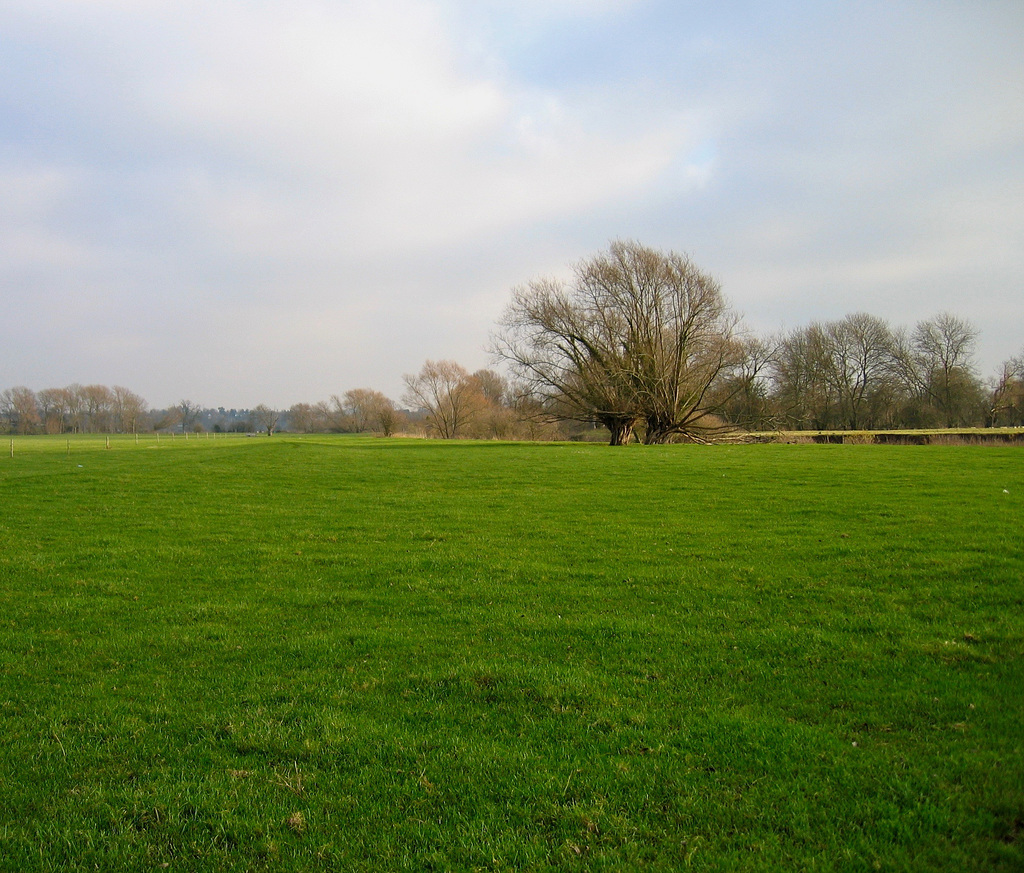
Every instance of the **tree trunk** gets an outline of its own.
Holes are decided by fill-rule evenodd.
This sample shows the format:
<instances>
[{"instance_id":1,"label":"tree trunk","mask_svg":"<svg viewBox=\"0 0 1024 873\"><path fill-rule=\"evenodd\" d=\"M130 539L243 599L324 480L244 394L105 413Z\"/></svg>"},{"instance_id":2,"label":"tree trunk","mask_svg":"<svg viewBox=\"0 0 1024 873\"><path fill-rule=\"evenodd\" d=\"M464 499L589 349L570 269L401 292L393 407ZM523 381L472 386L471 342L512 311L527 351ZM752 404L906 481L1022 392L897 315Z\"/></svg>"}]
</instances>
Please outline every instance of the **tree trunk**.
<instances>
[{"instance_id":1,"label":"tree trunk","mask_svg":"<svg viewBox=\"0 0 1024 873\"><path fill-rule=\"evenodd\" d=\"M599 420L610 432L610 440L609 445L616 446L620 446L628 444L632 436L635 423L635 419L631 417L609 416L602 416Z\"/></svg>"}]
</instances>

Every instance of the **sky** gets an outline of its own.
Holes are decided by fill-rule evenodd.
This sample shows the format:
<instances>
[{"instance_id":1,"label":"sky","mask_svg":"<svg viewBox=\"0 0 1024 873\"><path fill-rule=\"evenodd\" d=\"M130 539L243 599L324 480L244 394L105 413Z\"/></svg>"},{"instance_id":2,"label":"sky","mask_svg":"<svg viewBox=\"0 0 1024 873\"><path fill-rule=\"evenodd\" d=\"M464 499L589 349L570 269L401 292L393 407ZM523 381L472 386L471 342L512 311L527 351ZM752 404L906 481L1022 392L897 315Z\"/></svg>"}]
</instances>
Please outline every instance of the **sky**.
<instances>
[{"instance_id":1,"label":"sky","mask_svg":"<svg viewBox=\"0 0 1024 873\"><path fill-rule=\"evenodd\" d=\"M687 254L718 281L752 333L767 334L864 311L905 327L946 310L969 320L981 333L976 358L982 377L1024 349L1024 8L1020 0L889 0L709 3L674 0L4 0L0 5L0 386L124 385L160 408L186 398L204 406L285 408L367 386L400 400L404 376L431 359L454 359L470 370L493 365L486 346L514 287L541 277L568 277L572 265L621 239Z\"/></svg>"}]
</instances>

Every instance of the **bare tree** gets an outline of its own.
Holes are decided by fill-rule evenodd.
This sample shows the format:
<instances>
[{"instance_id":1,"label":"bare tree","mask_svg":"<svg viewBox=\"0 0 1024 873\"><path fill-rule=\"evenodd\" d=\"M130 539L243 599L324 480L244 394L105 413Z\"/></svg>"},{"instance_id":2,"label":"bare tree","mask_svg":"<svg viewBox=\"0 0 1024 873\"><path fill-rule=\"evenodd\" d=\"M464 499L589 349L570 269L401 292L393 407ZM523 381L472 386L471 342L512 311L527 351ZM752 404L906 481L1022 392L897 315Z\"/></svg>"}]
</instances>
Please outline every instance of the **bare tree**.
<instances>
[{"instance_id":1,"label":"bare tree","mask_svg":"<svg viewBox=\"0 0 1024 873\"><path fill-rule=\"evenodd\" d=\"M30 388L19 386L0 392L0 417L6 419L6 428L9 433L28 434L35 432L41 422L36 395Z\"/></svg>"},{"instance_id":2,"label":"bare tree","mask_svg":"<svg viewBox=\"0 0 1024 873\"><path fill-rule=\"evenodd\" d=\"M343 407L350 420L352 430L357 433L367 432L371 427L370 422L373 411L374 392L370 389L349 389L343 396Z\"/></svg>"},{"instance_id":3,"label":"bare tree","mask_svg":"<svg viewBox=\"0 0 1024 873\"><path fill-rule=\"evenodd\" d=\"M188 399L182 399L173 408L174 416L181 427L182 433L185 433L190 426L195 423L201 411L201 406Z\"/></svg>"},{"instance_id":4,"label":"bare tree","mask_svg":"<svg viewBox=\"0 0 1024 873\"><path fill-rule=\"evenodd\" d=\"M774 387L774 399L781 419L789 427L800 429L809 427L820 428L826 425L825 418L830 401L827 395L827 387L823 376L821 362L823 358L821 330L813 326L791 330L781 341L778 349L771 362Z\"/></svg>"},{"instance_id":5,"label":"bare tree","mask_svg":"<svg viewBox=\"0 0 1024 873\"><path fill-rule=\"evenodd\" d=\"M863 313L857 313L823 326L823 358L824 376L836 401L838 418L843 427L857 429L876 426L891 401L891 390L897 369L894 337L888 326L879 318Z\"/></svg>"},{"instance_id":6,"label":"bare tree","mask_svg":"<svg viewBox=\"0 0 1024 873\"><path fill-rule=\"evenodd\" d=\"M113 428L112 408L113 404L113 395L110 389L104 385L95 384L78 387L84 417L82 429L91 432L110 432Z\"/></svg>"},{"instance_id":7,"label":"bare tree","mask_svg":"<svg viewBox=\"0 0 1024 873\"><path fill-rule=\"evenodd\" d=\"M990 385L988 423L993 426L1003 425L1012 426L1024 426L1024 349L1021 354L1003 363L997 376Z\"/></svg>"},{"instance_id":8,"label":"bare tree","mask_svg":"<svg viewBox=\"0 0 1024 873\"><path fill-rule=\"evenodd\" d=\"M380 406L376 412L378 426L383 437L392 437L406 422L405 414L397 408L394 402L388 399L388 403Z\"/></svg>"},{"instance_id":9,"label":"bare tree","mask_svg":"<svg viewBox=\"0 0 1024 873\"><path fill-rule=\"evenodd\" d=\"M66 411L66 429L74 433L78 433L86 430L87 420L86 406L83 392L83 386L77 383L65 387L67 404Z\"/></svg>"},{"instance_id":10,"label":"bare tree","mask_svg":"<svg viewBox=\"0 0 1024 873\"><path fill-rule=\"evenodd\" d=\"M347 432L352 430L352 422L345 405L344 399L335 394L331 396L329 402L324 402L319 405L323 411L328 430L332 432Z\"/></svg>"},{"instance_id":11,"label":"bare tree","mask_svg":"<svg viewBox=\"0 0 1024 873\"><path fill-rule=\"evenodd\" d=\"M474 437L489 439L507 439L514 438L518 417L511 405L512 400L508 380L501 374L491 369L480 369L472 374L470 378L475 382L479 390L479 410L470 429Z\"/></svg>"},{"instance_id":12,"label":"bare tree","mask_svg":"<svg viewBox=\"0 0 1024 873\"><path fill-rule=\"evenodd\" d=\"M479 386L459 364L449 360L435 361L427 360L418 374L403 376L407 389L402 399L410 405L425 412L428 430L445 439L451 439L462 435L466 427L479 412L482 396Z\"/></svg>"},{"instance_id":13,"label":"bare tree","mask_svg":"<svg viewBox=\"0 0 1024 873\"><path fill-rule=\"evenodd\" d=\"M66 418L69 406L68 390L64 388L52 388L42 390L37 393L38 406L44 432L48 434L56 434L63 433L66 425Z\"/></svg>"},{"instance_id":14,"label":"bare tree","mask_svg":"<svg viewBox=\"0 0 1024 873\"><path fill-rule=\"evenodd\" d=\"M348 390L340 399L335 394L331 400L344 418L345 428L356 433L362 433L372 431L380 432L387 436L391 436L398 421L398 411L393 401L381 392L366 388Z\"/></svg>"},{"instance_id":15,"label":"bare tree","mask_svg":"<svg viewBox=\"0 0 1024 873\"><path fill-rule=\"evenodd\" d=\"M146 403L142 397L126 388L121 386L114 386L111 393L111 406L114 428L122 433L134 433L138 431L146 414Z\"/></svg>"},{"instance_id":16,"label":"bare tree","mask_svg":"<svg viewBox=\"0 0 1024 873\"><path fill-rule=\"evenodd\" d=\"M901 390L899 375L898 339L882 319L863 313L855 313L836 321L817 323L793 331L782 340L772 363L776 398L782 415L794 426L821 429L840 428L859 429L893 422L897 414Z\"/></svg>"},{"instance_id":17,"label":"bare tree","mask_svg":"<svg viewBox=\"0 0 1024 873\"><path fill-rule=\"evenodd\" d=\"M763 430L775 425L775 411L771 395L772 384L768 373L778 354L781 341L777 338L762 339L757 337L746 337L741 341L742 357L731 376L722 381L719 391L723 396L718 405L728 422L750 429Z\"/></svg>"},{"instance_id":18,"label":"bare tree","mask_svg":"<svg viewBox=\"0 0 1024 873\"><path fill-rule=\"evenodd\" d=\"M266 431L267 435L271 437L276 429L281 414L276 410L272 409L264 404L258 404L252 411L252 420L257 431Z\"/></svg>"},{"instance_id":19,"label":"bare tree","mask_svg":"<svg viewBox=\"0 0 1024 873\"><path fill-rule=\"evenodd\" d=\"M595 301L586 299L582 292L554 280L540 279L513 290L513 298L505 312L492 347L497 356L507 361L520 379L519 407L529 408L538 416L599 423L608 429L612 446L629 443L640 412L627 376L627 366L617 338L620 326L613 313L602 312ZM529 397L537 398L534 404L523 403Z\"/></svg>"},{"instance_id":20,"label":"bare tree","mask_svg":"<svg viewBox=\"0 0 1024 873\"><path fill-rule=\"evenodd\" d=\"M722 398L711 391L742 361L742 349L736 338L737 317L728 306L717 282L682 254L659 252L634 242L613 242L607 251L577 265L571 285L544 279L515 290L492 348L535 393L551 402L545 406L568 418L601 423L611 431L611 444L627 443L636 425L642 422L644 442L657 444L679 436L697 438L720 427L715 414Z\"/></svg>"},{"instance_id":21,"label":"bare tree","mask_svg":"<svg viewBox=\"0 0 1024 873\"><path fill-rule=\"evenodd\" d=\"M289 429L303 433L316 433L327 429L327 420L323 408L324 404L313 405L308 403L296 403L288 411Z\"/></svg>"},{"instance_id":22,"label":"bare tree","mask_svg":"<svg viewBox=\"0 0 1024 873\"><path fill-rule=\"evenodd\" d=\"M479 369L470 376L475 380L484 397L491 403L502 406L507 405L509 386L508 380L501 374L491 369Z\"/></svg>"},{"instance_id":23,"label":"bare tree","mask_svg":"<svg viewBox=\"0 0 1024 873\"><path fill-rule=\"evenodd\" d=\"M943 313L918 323L908 341L904 335L898 335L896 346L900 372L908 387L918 395L922 403L930 405L938 422L948 427L962 426L976 421L983 405L983 392L975 372L973 357L978 334L977 330L967 321L949 313Z\"/></svg>"},{"instance_id":24,"label":"bare tree","mask_svg":"<svg viewBox=\"0 0 1024 873\"><path fill-rule=\"evenodd\" d=\"M394 401L382 393L374 391L370 417L372 427L386 437L390 437L394 434L402 418L401 414Z\"/></svg>"}]
</instances>

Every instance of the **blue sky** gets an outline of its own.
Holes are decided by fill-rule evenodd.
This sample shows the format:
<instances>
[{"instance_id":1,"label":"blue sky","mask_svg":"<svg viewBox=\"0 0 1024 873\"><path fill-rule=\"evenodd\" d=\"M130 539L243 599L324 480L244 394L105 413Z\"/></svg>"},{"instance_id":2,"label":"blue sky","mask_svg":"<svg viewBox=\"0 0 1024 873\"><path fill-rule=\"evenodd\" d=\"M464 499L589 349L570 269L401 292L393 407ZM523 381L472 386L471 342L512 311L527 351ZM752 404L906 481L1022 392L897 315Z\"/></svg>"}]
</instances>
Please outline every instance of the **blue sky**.
<instances>
[{"instance_id":1,"label":"blue sky","mask_svg":"<svg viewBox=\"0 0 1024 873\"><path fill-rule=\"evenodd\" d=\"M365 386L401 395L401 377L429 359L452 358L473 369L490 363L484 348L513 286L566 268L620 237L686 253L717 278L752 330L766 333L864 310L904 326L947 309L968 319L982 331L978 362L983 376L1024 348L1024 9L1019 0L730 3L647 0L139 0L4 0L0 15L0 387L47 388L76 382L126 385L159 407L186 397L206 405L284 407Z\"/></svg>"}]
</instances>

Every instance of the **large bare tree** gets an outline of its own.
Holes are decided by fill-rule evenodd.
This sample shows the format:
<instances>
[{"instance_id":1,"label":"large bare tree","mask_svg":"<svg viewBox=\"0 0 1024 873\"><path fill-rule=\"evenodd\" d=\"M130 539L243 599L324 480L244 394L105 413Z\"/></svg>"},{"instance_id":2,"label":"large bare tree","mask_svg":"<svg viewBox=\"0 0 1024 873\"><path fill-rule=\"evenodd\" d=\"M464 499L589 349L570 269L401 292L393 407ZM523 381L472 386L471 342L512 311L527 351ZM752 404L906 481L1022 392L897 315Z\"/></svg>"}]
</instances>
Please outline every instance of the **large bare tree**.
<instances>
[{"instance_id":1,"label":"large bare tree","mask_svg":"<svg viewBox=\"0 0 1024 873\"><path fill-rule=\"evenodd\" d=\"M711 390L743 359L742 348L737 339L737 317L729 307L716 280L699 269L686 255L660 252L635 242L617 241L604 252L576 265L570 284L544 278L515 290L492 345L496 355L507 361L529 390L547 401L546 407L565 417L598 422L610 430L612 445L628 442L635 427L642 423L645 443L661 443L679 436L699 438L718 428L717 412L723 398Z\"/></svg>"}]
</instances>

